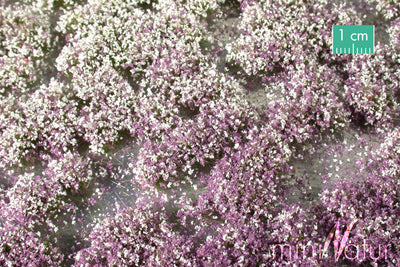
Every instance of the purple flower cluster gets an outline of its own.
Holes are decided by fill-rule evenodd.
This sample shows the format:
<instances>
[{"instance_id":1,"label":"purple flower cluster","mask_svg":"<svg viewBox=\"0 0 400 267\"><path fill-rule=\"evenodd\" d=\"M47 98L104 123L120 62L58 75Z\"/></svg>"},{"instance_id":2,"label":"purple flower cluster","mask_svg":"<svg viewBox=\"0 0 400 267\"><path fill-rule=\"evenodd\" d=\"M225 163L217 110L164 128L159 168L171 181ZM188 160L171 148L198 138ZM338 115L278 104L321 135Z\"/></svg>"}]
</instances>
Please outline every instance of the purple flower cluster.
<instances>
[{"instance_id":1,"label":"purple flower cluster","mask_svg":"<svg viewBox=\"0 0 400 267\"><path fill-rule=\"evenodd\" d=\"M397 104L395 100L395 96L399 89L399 84L397 76L392 69L393 63L389 56L391 53L390 48L383 46L378 46L377 51L372 57L364 56L355 58L346 66L346 70L348 77L344 82L344 95L346 102L352 112L353 119L361 121L367 124L384 124L390 122L398 109Z\"/></svg>"},{"instance_id":2,"label":"purple flower cluster","mask_svg":"<svg viewBox=\"0 0 400 267\"><path fill-rule=\"evenodd\" d=\"M366 2L373 5L379 13L381 13L384 17L384 18L389 20L398 17L400 13L400 5L397 1L385 0L379 0L381 1L373 0L367 0Z\"/></svg>"},{"instance_id":3,"label":"purple flower cluster","mask_svg":"<svg viewBox=\"0 0 400 267\"><path fill-rule=\"evenodd\" d=\"M17 4L5 6L1 11L0 16L0 40L1 44L0 61L0 99L10 94L16 97L21 93L26 93L39 83L41 78L45 74L46 66L46 60L48 60L56 41L56 37L52 37L50 18L49 12L43 11L40 7L34 6L27 6L21 3L15 3Z\"/></svg>"},{"instance_id":4,"label":"purple flower cluster","mask_svg":"<svg viewBox=\"0 0 400 267\"><path fill-rule=\"evenodd\" d=\"M29 98L23 97L16 99L9 98L7 101L12 108L8 108L1 125L2 129L1 135L3 140L0 152L2 158L1 165L8 167L17 166L21 167L25 164L36 164L37 159L46 161L49 160L49 153L60 156L67 151L67 147L71 145L74 141L73 137L75 131L73 127L73 123L77 118L75 103L69 101L64 94L68 86L64 85L58 81L52 80L48 86L44 85L31 94Z\"/></svg>"},{"instance_id":5,"label":"purple flower cluster","mask_svg":"<svg viewBox=\"0 0 400 267\"><path fill-rule=\"evenodd\" d=\"M27 229L22 226L6 226L1 228L0 235L1 246L0 263L4 266L27 266L31 265L44 266L56 266L61 264L63 258L61 253L57 249L53 247L51 243L40 237L40 232L36 233L30 229Z\"/></svg>"},{"instance_id":6,"label":"purple flower cluster","mask_svg":"<svg viewBox=\"0 0 400 267\"><path fill-rule=\"evenodd\" d=\"M190 250L189 244L185 244L183 236L173 230L174 224L170 222L167 211L165 207L165 197L154 194L150 194L138 199L136 205L122 210L103 221L93 229L88 238L91 243L91 247L79 251L75 258L77 266L113 265L122 266L158 266L180 264L190 265L191 261L184 258L185 254L189 254Z\"/></svg>"},{"instance_id":7,"label":"purple flower cluster","mask_svg":"<svg viewBox=\"0 0 400 267\"><path fill-rule=\"evenodd\" d=\"M294 67L290 67L287 73L281 75L285 78L281 78L277 83L268 84L265 89L270 100L267 105L265 115L271 122L272 127L282 130L286 140L290 142L302 143L311 139L319 134L329 131L333 133L337 130L343 128L348 120L349 114L340 98L341 94L341 84L339 75L333 70L326 66L319 66L314 58L308 58L305 62Z\"/></svg>"},{"instance_id":8,"label":"purple flower cluster","mask_svg":"<svg viewBox=\"0 0 400 267\"><path fill-rule=\"evenodd\" d=\"M399 157L399 149L400 139L399 128L398 127L385 134L384 140L377 150L370 153L368 160L362 167L366 169L368 174L356 180L349 180L341 181L336 184L334 189L325 188L320 196L322 205L327 209L326 215L328 221L335 221L341 218L355 219L359 220L357 230L354 234L354 242L358 244L360 240L367 240L376 247L380 244L390 245L391 248L390 253L391 263L396 265L400 256L398 248L399 242L400 227L395 222L400 216L399 204L400 190L398 178L400 174L400 170L398 165ZM380 258L379 263L384 264L384 259Z\"/></svg>"},{"instance_id":9,"label":"purple flower cluster","mask_svg":"<svg viewBox=\"0 0 400 267\"><path fill-rule=\"evenodd\" d=\"M398 4L390 1L364 3L367 8L374 8L388 20L389 41L376 46L374 55L332 55L331 27L337 24L362 24L365 17L352 6L324 1L269 1L179 0L39 1L0 2L0 234L0 265L9 266L265 266L297 265L302 266L333 265L335 257L294 256L283 248L324 243L333 226L357 220L356 228L350 235L351 243L390 244L389 257L348 259L340 258L339 264L399 265L400 132L398 124L399 100L399 47L400 25ZM300 173L299 163L313 171L316 153L329 139L333 147L347 147L348 156L355 146L347 146L345 136L352 129L357 143L364 144L362 136L368 135L382 144L370 152L353 152L361 158L335 158L317 170L319 185L307 186L312 181ZM344 159L354 171L340 170ZM262 95L262 100L254 101L255 94ZM321 154L328 161L328 149ZM335 176L327 172L336 169Z\"/></svg>"},{"instance_id":10,"label":"purple flower cluster","mask_svg":"<svg viewBox=\"0 0 400 267\"><path fill-rule=\"evenodd\" d=\"M245 74L259 76L265 80L270 80L275 74L287 71L290 66L296 66L305 62L307 55L313 54L317 56L319 61L326 61L335 60L331 54L331 29L334 24L360 24L360 20L352 9L323 1L248 1L241 1L242 12L238 28L240 35L233 43L228 46L228 59L234 64L240 66Z\"/></svg>"}]
</instances>

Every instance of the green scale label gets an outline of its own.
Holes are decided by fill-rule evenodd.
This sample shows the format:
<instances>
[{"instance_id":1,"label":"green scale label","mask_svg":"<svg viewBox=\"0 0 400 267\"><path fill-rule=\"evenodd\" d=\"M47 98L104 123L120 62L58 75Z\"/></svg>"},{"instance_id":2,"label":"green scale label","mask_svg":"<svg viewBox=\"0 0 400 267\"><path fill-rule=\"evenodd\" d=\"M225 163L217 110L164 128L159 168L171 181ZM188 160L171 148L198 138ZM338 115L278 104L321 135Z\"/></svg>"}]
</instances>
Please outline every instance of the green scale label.
<instances>
[{"instance_id":1,"label":"green scale label","mask_svg":"<svg viewBox=\"0 0 400 267\"><path fill-rule=\"evenodd\" d=\"M333 50L333 54L374 54L374 25L334 25L332 29L333 35L333 44L332 48Z\"/></svg>"}]
</instances>

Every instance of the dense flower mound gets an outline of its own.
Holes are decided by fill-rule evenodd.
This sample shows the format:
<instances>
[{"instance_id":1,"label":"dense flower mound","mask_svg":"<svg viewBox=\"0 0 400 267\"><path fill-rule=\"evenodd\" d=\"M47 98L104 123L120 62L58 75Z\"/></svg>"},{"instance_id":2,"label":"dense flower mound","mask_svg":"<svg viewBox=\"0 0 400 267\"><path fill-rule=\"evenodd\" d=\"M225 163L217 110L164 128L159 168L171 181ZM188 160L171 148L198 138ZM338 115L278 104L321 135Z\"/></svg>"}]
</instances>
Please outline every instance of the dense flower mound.
<instances>
[{"instance_id":1,"label":"dense flower mound","mask_svg":"<svg viewBox=\"0 0 400 267\"><path fill-rule=\"evenodd\" d=\"M68 12L61 17L58 23L58 28L65 36L67 42L60 53L57 58L57 66L58 70L71 75L78 72L83 68L88 69L94 69L105 63L110 64L114 67L123 70L127 68L140 69L141 65L146 64L146 59L151 57L152 50L150 44L152 43L151 34L152 26L149 12L137 7L137 1L132 1L128 2L122 1L90 1L85 5L81 6ZM121 35L125 38L120 40ZM137 33L132 35L132 32Z\"/></svg>"},{"instance_id":2,"label":"dense flower mound","mask_svg":"<svg viewBox=\"0 0 400 267\"><path fill-rule=\"evenodd\" d=\"M104 65L93 71L85 70L72 78L71 83L72 87L67 93L70 99L77 101L76 108L77 116L74 122L75 134L90 144L89 149L90 152L99 154L104 153L104 148L106 144L115 143L120 137L120 132L130 129L134 133L136 126L134 123L134 112L137 99L135 94L128 82L121 77L113 68L108 65Z\"/></svg>"},{"instance_id":3,"label":"dense flower mound","mask_svg":"<svg viewBox=\"0 0 400 267\"><path fill-rule=\"evenodd\" d=\"M280 129L289 142L294 142L301 143L327 131L335 132L335 130L342 128L348 120L349 115L340 99L340 79L337 73L326 66L320 66L316 63L316 59L310 58L303 63L291 68L278 82L267 85L266 90L269 94L270 100L266 109L265 114L271 122L274 128ZM275 88L271 90L270 87Z\"/></svg>"},{"instance_id":4,"label":"dense flower mound","mask_svg":"<svg viewBox=\"0 0 400 267\"><path fill-rule=\"evenodd\" d=\"M330 266L335 265L398 266L400 256L400 183L400 131L399 127L400 77L400 17L398 1L361 1L346 4L336 1L237 0L204 0L111 0L107 1L51 0L0 1L0 266ZM374 55L332 55L331 25L365 23L367 10L386 28L389 38L376 45ZM361 257L356 245L364 242L370 257ZM335 240L348 245L342 252ZM315 256L314 249L325 252Z\"/></svg>"},{"instance_id":5,"label":"dense flower mound","mask_svg":"<svg viewBox=\"0 0 400 267\"><path fill-rule=\"evenodd\" d=\"M390 38L391 44L393 48L394 49L398 50L399 48L398 44L399 44L400 26L400 19L398 18L391 23L391 24L388 30L390 34Z\"/></svg>"},{"instance_id":6,"label":"dense flower mound","mask_svg":"<svg viewBox=\"0 0 400 267\"><path fill-rule=\"evenodd\" d=\"M174 225L168 217L168 213L165 207L165 196L152 195L139 198L135 206L124 209L94 227L89 237L92 245L88 248L80 251L75 257L77 265L82 266L107 265L128 266L162 266L176 264L191 265L190 258L185 258L186 254L190 254L191 246L185 243L185 238L177 233L173 231Z\"/></svg>"},{"instance_id":7,"label":"dense flower mound","mask_svg":"<svg viewBox=\"0 0 400 267\"><path fill-rule=\"evenodd\" d=\"M45 239L41 238L41 236L30 229L27 229L22 226L12 226L10 227L2 227L0 231L1 248L0 263L4 266L27 266L31 265L44 266L56 266L62 263L63 256L57 249L52 246L52 244Z\"/></svg>"},{"instance_id":8,"label":"dense flower mound","mask_svg":"<svg viewBox=\"0 0 400 267\"><path fill-rule=\"evenodd\" d=\"M390 52L388 47L379 47L379 51L371 57L359 57L355 58L347 65L346 70L349 77L345 80L344 89L345 99L351 110L353 119L363 121L367 124L383 124L392 121L392 117L398 109L395 99L396 92L399 92L399 81L395 74L391 69L392 61L388 56Z\"/></svg>"},{"instance_id":9,"label":"dense flower mound","mask_svg":"<svg viewBox=\"0 0 400 267\"><path fill-rule=\"evenodd\" d=\"M241 5L243 9L240 19L239 29L240 35L233 43L228 46L228 59L242 68L245 74L261 76L265 79L271 79L271 75L287 70L289 66L293 66L304 63L306 55L312 54L317 55L319 60L326 61L331 57L331 26L337 24L360 24L360 20L356 17L351 9L323 1L242 1Z\"/></svg>"},{"instance_id":10,"label":"dense flower mound","mask_svg":"<svg viewBox=\"0 0 400 267\"><path fill-rule=\"evenodd\" d=\"M371 4L376 5L376 10L382 14L383 14L384 18L387 19L392 19L398 17L400 13L400 5L397 1L389 0L383 0L379 1L375 0L367 0L366 2Z\"/></svg>"},{"instance_id":11,"label":"dense flower mound","mask_svg":"<svg viewBox=\"0 0 400 267\"><path fill-rule=\"evenodd\" d=\"M0 12L0 62L1 66L0 75L0 97L10 94L17 96L18 95L32 90L32 86L37 85L45 71L46 61L51 53L56 37L52 35L49 12L44 11L37 7L16 3L16 4L7 6Z\"/></svg>"},{"instance_id":12,"label":"dense flower mound","mask_svg":"<svg viewBox=\"0 0 400 267\"><path fill-rule=\"evenodd\" d=\"M336 220L340 218L358 219L360 221L355 234L355 243L362 243L362 240L367 240L376 247L380 244L390 245L393 249L390 250L392 263L396 265L400 255L398 238L400 231L398 224L394 223L400 217L399 201L400 197L399 174L398 161L399 163L399 145L400 139L399 128L397 127L392 131L387 133L379 149L370 153L370 159L363 168L367 169L369 174L361 180L356 181L348 180L343 182L339 182L334 190L325 189L320 196L322 203L327 209L327 211L335 211L336 214L330 212L328 217L335 215L331 220ZM380 259L379 263L383 264L384 260Z\"/></svg>"},{"instance_id":13,"label":"dense flower mound","mask_svg":"<svg viewBox=\"0 0 400 267\"><path fill-rule=\"evenodd\" d=\"M65 94L68 86L53 79L48 86L44 85L31 94L29 98L23 97L16 99L9 98L8 102L13 103L14 108L5 114L5 119L2 125L3 129L1 134L3 142L0 150L2 157L2 165L9 166L19 165L20 166L27 163L34 164L37 159L44 160L48 160L47 153L59 156L67 151L67 147L72 145L74 141L74 132L73 123L77 120L76 103L69 101Z\"/></svg>"},{"instance_id":14,"label":"dense flower mound","mask_svg":"<svg viewBox=\"0 0 400 267\"><path fill-rule=\"evenodd\" d=\"M400 48L400 18L398 18L393 21L388 29L388 32L390 36L390 41L391 49L393 49L392 58L392 65L393 71L395 74L394 81L397 82L397 91L395 91L395 96L396 96L398 100L400 96L400 88L399 90L400 84L400 71L398 67L397 67L400 61L400 52L399 54Z\"/></svg>"}]
</instances>

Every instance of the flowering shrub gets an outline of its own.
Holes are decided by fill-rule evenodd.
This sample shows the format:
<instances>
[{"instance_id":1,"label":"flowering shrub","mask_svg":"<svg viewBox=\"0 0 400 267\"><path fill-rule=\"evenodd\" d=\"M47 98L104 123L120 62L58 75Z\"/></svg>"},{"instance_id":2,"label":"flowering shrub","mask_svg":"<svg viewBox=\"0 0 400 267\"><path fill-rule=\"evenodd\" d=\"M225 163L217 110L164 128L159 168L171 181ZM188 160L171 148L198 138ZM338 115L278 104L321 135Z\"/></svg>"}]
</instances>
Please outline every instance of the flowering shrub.
<instances>
[{"instance_id":1,"label":"flowering shrub","mask_svg":"<svg viewBox=\"0 0 400 267\"><path fill-rule=\"evenodd\" d=\"M236 110L232 109L233 102L228 104L223 100L219 102L212 101L199 107L201 113L192 118L185 121L178 127L170 131L165 132L160 141L156 142L146 142L139 154L134 173L137 173L133 180L141 186L145 186L147 183L156 184L164 188L173 186L177 188L182 185L174 183L186 176L189 177L198 176L198 167L204 167L211 164L223 155L237 149L244 140L247 132L246 128L254 121L252 114L245 114L245 105L237 105ZM233 98L229 101L236 101Z\"/></svg>"},{"instance_id":2,"label":"flowering shrub","mask_svg":"<svg viewBox=\"0 0 400 267\"><path fill-rule=\"evenodd\" d=\"M160 196L152 195L150 200L149 196L143 198L139 198L135 206L122 210L110 218L96 225L89 236L92 246L79 252L75 257L77 265L84 266L102 265L137 266L147 265L160 266L179 264L190 265L190 259L185 259L185 254L190 254L190 245L185 243L184 237L173 231L174 224L170 222L164 206L165 202Z\"/></svg>"},{"instance_id":3,"label":"flowering shrub","mask_svg":"<svg viewBox=\"0 0 400 267\"><path fill-rule=\"evenodd\" d=\"M367 124L385 123L390 122L397 108L396 102L394 100L395 93L398 92L399 85L398 81L390 67L391 60L385 58L390 52L388 48L382 47L378 47L379 51L372 57L363 56L354 58L347 66L346 70L349 77L345 81L344 89L346 102L348 103L353 114L353 119L357 119Z\"/></svg>"},{"instance_id":4,"label":"flowering shrub","mask_svg":"<svg viewBox=\"0 0 400 267\"><path fill-rule=\"evenodd\" d=\"M243 13L241 14L239 28L241 34L233 43L228 46L228 59L241 67L246 75L255 75L267 78L272 74L286 71L289 66L304 63L306 54L317 54L320 60L329 60L331 45L331 29L334 24L360 24L360 20L356 17L350 8L344 8L335 4L330 4L326 1L299 1L295 2L285 1L242 1Z\"/></svg>"},{"instance_id":5,"label":"flowering shrub","mask_svg":"<svg viewBox=\"0 0 400 267\"><path fill-rule=\"evenodd\" d=\"M43 152L59 156L66 152L68 147L75 144L73 123L77 118L75 103L69 101L64 93L68 90L69 86L52 79L48 86L44 85L31 94L29 98L25 97L18 99L14 99L10 98L7 102L15 106L12 109L8 108L4 114L5 119L2 125L3 130L1 134L3 142L0 146L0 151L2 158L1 162L3 166L9 166L27 164L27 163L34 164L38 158L47 162L48 158Z\"/></svg>"},{"instance_id":6,"label":"flowering shrub","mask_svg":"<svg viewBox=\"0 0 400 267\"><path fill-rule=\"evenodd\" d=\"M304 64L300 64L296 68L290 68L287 74L283 74L284 80L266 86L266 91L270 92L269 96L271 100L267 105L265 113L274 128L281 130L289 142L293 142L301 143L310 139L320 133L324 133L329 130L332 132L345 126L345 124L349 115L340 99L341 94L340 89L340 78L333 70L325 66L318 66L315 59L311 59Z\"/></svg>"},{"instance_id":7,"label":"flowering shrub","mask_svg":"<svg viewBox=\"0 0 400 267\"><path fill-rule=\"evenodd\" d=\"M94 73L86 70L72 78L72 88L68 93L71 99L77 101L77 120L74 125L78 136L82 136L83 140L90 143L89 150L94 153L103 153L105 144L116 142L120 137L119 133L124 130L129 129L134 135L136 126L134 122L135 120L133 112L137 101L134 92L127 81L122 78L114 69L107 65L99 67Z\"/></svg>"},{"instance_id":8,"label":"flowering shrub","mask_svg":"<svg viewBox=\"0 0 400 267\"><path fill-rule=\"evenodd\" d=\"M65 36L67 42L58 56L56 61L58 70L69 74L78 73L83 70L88 69L92 70L104 64L109 64L116 68L123 70L129 68L141 70L141 66L146 63L146 59L151 56L152 51L151 46L151 33L152 27L149 13L137 7L138 1L106 1L100 2L94 1L90 1L85 5L80 6L65 13L60 19L56 28ZM124 35L125 39L119 41L120 37ZM131 32L137 33L132 36ZM114 14L110 17L108 14Z\"/></svg>"},{"instance_id":9,"label":"flowering shrub","mask_svg":"<svg viewBox=\"0 0 400 267\"><path fill-rule=\"evenodd\" d=\"M393 224L396 219L400 216L399 212L398 201L400 194L400 189L398 181L399 169L397 163L399 159L398 155L400 137L398 127L386 134L383 142L378 150L370 154L371 160L365 166L370 173L366 177L362 177L362 180L352 181L346 180L337 184L334 190L325 189L320 196L322 203L330 213L329 216L334 216L334 222L338 218L358 219L359 223L355 236L356 242L363 239L368 240L377 247L380 244L391 244L391 249L389 262L395 265L398 264L399 254L399 240L393 237L399 236L399 228L397 224ZM378 260L382 264L385 262L383 258Z\"/></svg>"},{"instance_id":10,"label":"flowering shrub","mask_svg":"<svg viewBox=\"0 0 400 267\"><path fill-rule=\"evenodd\" d=\"M5 266L22 265L20 266L37 265L46 265L55 266L61 264L63 258L61 254L57 249L53 248L52 244L47 241L34 232L28 229L28 230L23 227L17 227L12 227L0 228L0 237L1 243L0 247L1 251L0 258L0 263Z\"/></svg>"},{"instance_id":11,"label":"flowering shrub","mask_svg":"<svg viewBox=\"0 0 400 267\"><path fill-rule=\"evenodd\" d=\"M388 30L390 38L390 43L392 51L391 55L392 57L391 66L393 70L394 74L395 72L392 82L398 86L394 87L398 90L395 91L395 95L397 98L398 103L399 101L399 97L400 91L399 89L400 85L399 72L400 74L398 67L397 67L400 61L399 52L398 54L399 49L400 26L400 18L396 18L391 24Z\"/></svg>"},{"instance_id":12,"label":"flowering shrub","mask_svg":"<svg viewBox=\"0 0 400 267\"><path fill-rule=\"evenodd\" d=\"M91 195L92 186L95 182L94 175L98 175L97 179L101 178L100 174L92 172L91 162L71 153L67 153L60 159L50 161L47 168L39 175L32 173L27 173L19 177L13 187L8 190L6 195L7 199L6 204L3 208L7 215L6 221L19 221L23 224L28 224L36 228L39 224L44 224L51 228L56 232L60 225L65 225L68 221L60 221L62 217L66 220L76 220L75 215L78 208L77 204L72 201L73 196L80 195Z\"/></svg>"},{"instance_id":13,"label":"flowering shrub","mask_svg":"<svg viewBox=\"0 0 400 267\"><path fill-rule=\"evenodd\" d=\"M399 37L398 39L400 32L400 19L398 18L394 20L388 30L389 31L390 39L391 44L394 49L398 49L399 45L398 47Z\"/></svg>"},{"instance_id":14,"label":"flowering shrub","mask_svg":"<svg viewBox=\"0 0 400 267\"><path fill-rule=\"evenodd\" d=\"M50 20L48 12L43 12L40 8L27 6L18 4L6 6L0 13L0 62L1 66L0 75L0 93L1 97L8 94L18 95L30 91L32 86L37 85L41 77L44 73L46 65L45 62L48 59L55 42L55 38L52 35Z\"/></svg>"},{"instance_id":15,"label":"flowering shrub","mask_svg":"<svg viewBox=\"0 0 400 267\"><path fill-rule=\"evenodd\" d=\"M75 1L32 0L0 2L0 265L11 266L327 266L336 264L397 266L399 257L399 130L399 20L398 3L391 1L359 1L360 7L323 1L303 1L145 0ZM381 14L375 17L386 25L389 39L376 45L374 55L332 55L331 50L331 27L337 24L363 24L366 18L361 12L375 9ZM336 262L329 241L329 236L347 241L331 230L333 226L346 224L358 220L349 238L352 244L368 241L370 245L390 244L388 257L347 259L355 250L348 251ZM294 254L298 246L323 246L326 241L328 254L315 257L312 251ZM379 144L376 149L365 140ZM305 176L313 171L313 179Z\"/></svg>"},{"instance_id":16,"label":"flowering shrub","mask_svg":"<svg viewBox=\"0 0 400 267\"><path fill-rule=\"evenodd\" d=\"M400 13L400 6L398 2L397 1L387 0L380 1L372 0L367 0L366 2L374 5L377 11L383 14L384 18L390 20L390 19L398 17Z\"/></svg>"}]
</instances>

